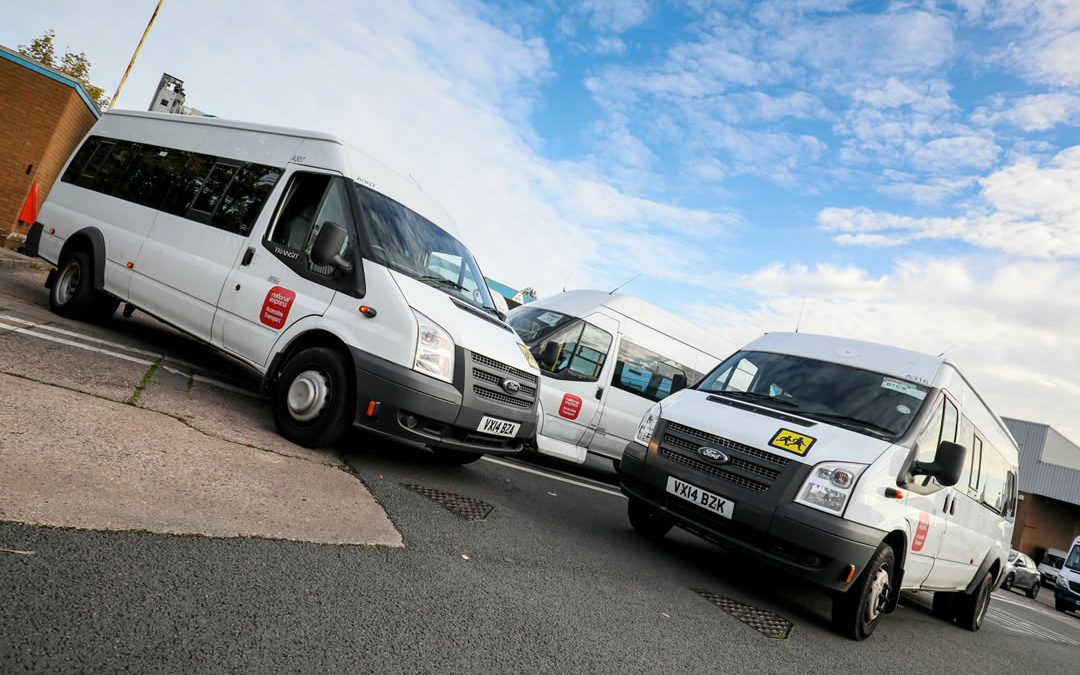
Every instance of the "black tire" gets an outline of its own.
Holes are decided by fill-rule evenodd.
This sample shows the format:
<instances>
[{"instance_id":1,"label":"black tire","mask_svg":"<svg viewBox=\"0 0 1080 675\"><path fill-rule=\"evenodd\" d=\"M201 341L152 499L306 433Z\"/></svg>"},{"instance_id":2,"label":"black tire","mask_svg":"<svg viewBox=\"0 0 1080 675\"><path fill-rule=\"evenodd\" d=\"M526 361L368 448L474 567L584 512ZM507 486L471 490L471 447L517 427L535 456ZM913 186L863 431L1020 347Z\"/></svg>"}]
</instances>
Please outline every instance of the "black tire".
<instances>
[{"instance_id":1,"label":"black tire","mask_svg":"<svg viewBox=\"0 0 1080 675\"><path fill-rule=\"evenodd\" d=\"M1006 590L1011 590L1015 582L1015 576L1013 573L1009 573L1004 580L1001 585L1001 589Z\"/></svg>"},{"instance_id":2,"label":"black tire","mask_svg":"<svg viewBox=\"0 0 1080 675\"><path fill-rule=\"evenodd\" d=\"M993 585L993 578L991 574L987 573L974 591L970 594L964 593L957 595L956 604L956 623L961 627L973 632L978 631L981 627L988 609Z\"/></svg>"},{"instance_id":3,"label":"black tire","mask_svg":"<svg viewBox=\"0 0 1080 675\"><path fill-rule=\"evenodd\" d=\"M620 470L621 464L621 460L619 459L612 459L612 461L613 467L616 473Z\"/></svg>"},{"instance_id":4,"label":"black tire","mask_svg":"<svg viewBox=\"0 0 1080 675\"><path fill-rule=\"evenodd\" d=\"M60 261L56 278L50 291L49 302L51 311L61 316L79 319L88 318L93 312L96 298L93 287L93 264L89 254L82 251L75 251Z\"/></svg>"},{"instance_id":5,"label":"black tire","mask_svg":"<svg viewBox=\"0 0 1080 675\"><path fill-rule=\"evenodd\" d=\"M1039 593L1040 585L1037 581L1030 586L1026 593L1027 597L1031 599L1036 599Z\"/></svg>"},{"instance_id":6,"label":"black tire","mask_svg":"<svg viewBox=\"0 0 1080 675\"><path fill-rule=\"evenodd\" d=\"M1063 612L1067 612L1068 608L1066 604L1062 601L1055 598L1055 607L1056 611Z\"/></svg>"},{"instance_id":7,"label":"black tire","mask_svg":"<svg viewBox=\"0 0 1080 675\"><path fill-rule=\"evenodd\" d=\"M934 615L941 619L951 623L955 618L955 610L956 594L942 591L933 593L932 611Z\"/></svg>"},{"instance_id":8,"label":"black tire","mask_svg":"<svg viewBox=\"0 0 1080 675\"><path fill-rule=\"evenodd\" d=\"M433 457L438 463L448 465L466 465L477 461L484 456L480 453L437 448L433 450Z\"/></svg>"},{"instance_id":9,"label":"black tire","mask_svg":"<svg viewBox=\"0 0 1080 675\"><path fill-rule=\"evenodd\" d=\"M668 518L643 502L631 497L628 501L628 520L637 533L650 540L660 540L670 531L674 523Z\"/></svg>"},{"instance_id":10,"label":"black tire","mask_svg":"<svg viewBox=\"0 0 1080 675\"><path fill-rule=\"evenodd\" d=\"M835 630L846 637L858 641L868 638L875 630L888 603L891 587L895 580L895 555L893 550L888 544L882 543L852 587L845 593L834 598L832 610L832 623Z\"/></svg>"},{"instance_id":11,"label":"black tire","mask_svg":"<svg viewBox=\"0 0 1080 675\"><path fill-rule=\"evenodd\" d=\"M274 419L280 435L301 446L312 448L331 446L342 436L352 422L351 385L352 379L351 364L346 356L335 349L324 347L312 347L296 353L286 362L277 379L271 396Z\"/></svg>"}]
</instances>

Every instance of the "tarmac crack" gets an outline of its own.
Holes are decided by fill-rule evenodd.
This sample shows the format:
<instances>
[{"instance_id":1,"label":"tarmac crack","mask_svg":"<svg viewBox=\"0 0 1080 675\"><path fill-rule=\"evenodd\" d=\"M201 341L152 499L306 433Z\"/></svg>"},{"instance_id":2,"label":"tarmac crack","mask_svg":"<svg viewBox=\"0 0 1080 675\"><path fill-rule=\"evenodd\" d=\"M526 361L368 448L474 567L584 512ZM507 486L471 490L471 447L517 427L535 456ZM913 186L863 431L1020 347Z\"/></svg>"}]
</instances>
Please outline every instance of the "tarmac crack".
<instances>
[{"instance_id":1,"label":"tarmac crack","mask_svg":"<svg viewBox=\"0 0 1080 675\"><path fill-rule=\"evenodd\" d=\"M141 406L124 401L120 401L60 384L46 381L9 371L0 371L1 374L43 385L57 388L109 402L132 406L138 409L167 417L180 423L203 436L238 446L272 454L287 458L336 469L356 476L355 472L345 469L349 465L339 459L335 462L322 461L283 452L278 450L240 441L209 432L197 426L189 419L177 414L145 406Z\"/></svg>"},{"instance_id":2,"label":"tarmac crack","mask_svg":"<svg viewBox=\"0 0 1080 675\"><path fill-rule=\"evenodd\" d=\"M131 395L125 402L129 405L136 406L139 398L143 392L150 383L154 375L161 366L166 356L163 355L151 364Z\"/></svg>"}]
</instances>

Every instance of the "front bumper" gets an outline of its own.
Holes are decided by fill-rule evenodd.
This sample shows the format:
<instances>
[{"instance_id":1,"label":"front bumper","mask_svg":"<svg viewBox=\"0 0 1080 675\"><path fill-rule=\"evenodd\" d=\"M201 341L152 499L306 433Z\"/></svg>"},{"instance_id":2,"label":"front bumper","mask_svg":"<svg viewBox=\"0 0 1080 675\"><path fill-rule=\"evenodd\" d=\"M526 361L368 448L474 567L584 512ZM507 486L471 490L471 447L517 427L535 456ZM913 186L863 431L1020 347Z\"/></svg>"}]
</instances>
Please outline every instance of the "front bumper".
<instances>
[{"instance_id":1,"label":"front bumper","mask_svg":"<svg viewBox=\"0 0 1080 675\"><path fill-rule=\"evenodd\" d=\"M1059 586L1055 585L1055 598L1056 604L1063 604L1074 611L1080 611L1080 594Z\"/></svg>"},{"instance_id":2,"label":"front bumper","mask_svg":"<svg viewBox=\"0 0 1080 675\"><path fill-rule=\"evenodd\" d=\"M351 349L356 370L357 396L356 426L412 443L428 447L486 454L517 454L527 440L535 436L537 421L535 404L527 409L483 401L471 396L464 396L455 385L435 379L356 349ZM521 424L514 438L510 438L481 433L476 430L485 415ZM368 415L369 405L373 400L377 405L373 415ZM460 351L457 361L463 361Z\"/></svg>"},{"instance_id":3,"label":"front bumper","mask_svg":"<svg viewBox=\"0 0 1080 675\"><path fill-rule=\"evenodd\" d=\"M627 496L645 502L671 519L682 528L721 545L760 557L763 561L813 583L834 591L845 591L851 586L846 580L849 565L854 565L860 574L885 538L886 532L839 518L792 502L792 496L809 472L810 466L799 465L765 493L744 493L740 488L714 480L710 476L664 458L651 449L645 460L640 459L641 445L625 453L620 463L619 477L622 490ZM723 518L666 492L666 480L670 475L735 501L732 519Z\"/></svg>"}]
</instances>

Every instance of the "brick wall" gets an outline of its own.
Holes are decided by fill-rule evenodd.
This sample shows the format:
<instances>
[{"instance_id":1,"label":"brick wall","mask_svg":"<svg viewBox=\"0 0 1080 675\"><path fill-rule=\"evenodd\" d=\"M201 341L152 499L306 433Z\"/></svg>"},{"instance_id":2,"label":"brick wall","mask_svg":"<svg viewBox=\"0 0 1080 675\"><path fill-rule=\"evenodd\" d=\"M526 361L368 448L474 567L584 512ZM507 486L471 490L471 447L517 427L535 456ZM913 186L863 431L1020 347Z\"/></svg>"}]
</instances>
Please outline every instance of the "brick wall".
<instances>
[{"instance_id":1,"label":"brick wall","mask_svg":"<svg viewBox=\"0 0 1080 675\"><path fill-rule=\"evenodd\" d=\"M18 216L34 180L40 184L42 203L64 163L79 141L96 119L74 88L6 59L0 59L0 143L0 245L15 246L22 242L28 225L18 225Z\"/></svg>"},{"instance_id":2,"label":"brick wall","mask_svg":"<svg viewBox=\"0 0 1080 675\"><path fill-rule=\"evenodd\" d=\"M1019 504L1013 538L1013 547L1031 556L1038 561L1047 548L1067 549L1073 538L1080 535L1080 506L1026 493Z\"/></svg>"}]
</instances>

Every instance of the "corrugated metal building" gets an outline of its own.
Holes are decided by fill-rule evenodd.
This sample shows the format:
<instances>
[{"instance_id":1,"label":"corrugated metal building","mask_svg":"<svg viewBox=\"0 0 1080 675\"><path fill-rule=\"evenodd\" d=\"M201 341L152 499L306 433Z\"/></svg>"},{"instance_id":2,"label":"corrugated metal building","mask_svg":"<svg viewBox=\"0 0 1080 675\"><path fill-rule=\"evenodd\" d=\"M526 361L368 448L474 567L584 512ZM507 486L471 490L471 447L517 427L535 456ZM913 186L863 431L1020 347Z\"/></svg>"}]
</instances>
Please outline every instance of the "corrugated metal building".
<instances>
[{"instance_id":1,"label":"corrugated metal building","mask_svg":"<svg viewBox=\"0 0 1080 675\"><path fill-rule=\"evenodd\" d=\"M1039 560L1047 548L1066 549L1073 539L1080 534L1080 447L1048 425L1015 419L1003 418L1020 446L1019 490L1022 496L1017 515L1013 538L1013 547Z\"/></svg>"}]
</instances>

